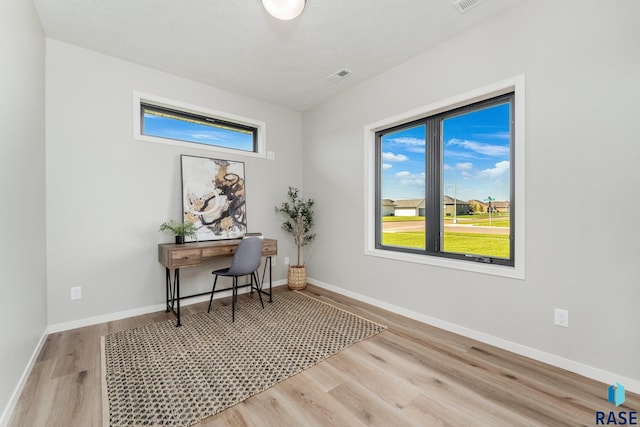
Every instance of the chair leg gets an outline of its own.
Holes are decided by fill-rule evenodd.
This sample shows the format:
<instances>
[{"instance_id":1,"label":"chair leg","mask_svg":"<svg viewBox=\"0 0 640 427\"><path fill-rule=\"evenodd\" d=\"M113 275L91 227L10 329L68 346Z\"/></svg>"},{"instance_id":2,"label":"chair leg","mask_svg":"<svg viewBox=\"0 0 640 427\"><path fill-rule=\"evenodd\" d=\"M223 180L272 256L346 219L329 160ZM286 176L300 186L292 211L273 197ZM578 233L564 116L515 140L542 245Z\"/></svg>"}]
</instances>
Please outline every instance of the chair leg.
<instances>
[{"instance_id":1,"label":"chair leg","mask_svg":"<svg viewBox=\"0 0 640 427\"><path fill-rule=\"evenodd\" d=\"M237 276L233 276L232 296L232 322L236 321L235 320L235 305L237 294Z\"/></svg>"},{"instance_id":2,"label":"chair leg","mask_svg":"<svg viewBox=\"0 0 640 427\"><path fill-rule=\"evenodd\" d=\"M207 312L209 313L211 309L213 297L215 289L218 276L216 274L215 277L214 282L212 290L209 304Z\"/></svg>"},{"instance_id":3,"label":"chair leg","mask_svg":"<svg viewBox=\"0 0 640 427\"><path fill-rule=\"evenodd\" d=\"M253 272L252 275L252 282L255 277L256 283L256 287L259 298L261 304L263 309L264 309L264 305L263 300L261 294L262 292L260 283L258 278L255 272Z\"/></svg>"}]
</instances>

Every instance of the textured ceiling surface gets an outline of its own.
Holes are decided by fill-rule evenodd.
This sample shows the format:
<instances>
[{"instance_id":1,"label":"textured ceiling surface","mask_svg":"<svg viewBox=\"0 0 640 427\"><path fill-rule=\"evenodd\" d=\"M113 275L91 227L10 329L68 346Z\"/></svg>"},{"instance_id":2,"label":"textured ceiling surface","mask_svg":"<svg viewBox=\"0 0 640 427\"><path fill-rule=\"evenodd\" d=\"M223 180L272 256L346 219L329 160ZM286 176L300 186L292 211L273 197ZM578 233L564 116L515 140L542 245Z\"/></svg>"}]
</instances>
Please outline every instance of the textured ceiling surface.
<instances>
[{"instance_id":1,"label":"textured ceiling surface","mask_svg":"<svg viewBox=\"0 0 640 427\"><path fill-rule=\"evenodd\" d=\"M268 15L258 0L34 0L46 36L213 86L300 111L310 108L322 101L387 70L434 46L491 18L525 0L487 0L460 15L450 0L307 0L307 7L299 18L291 21L279 21ZM342 68L348 68L354 73L338 83L331 83L325 78Z\"/></svg>"}]
</instances>

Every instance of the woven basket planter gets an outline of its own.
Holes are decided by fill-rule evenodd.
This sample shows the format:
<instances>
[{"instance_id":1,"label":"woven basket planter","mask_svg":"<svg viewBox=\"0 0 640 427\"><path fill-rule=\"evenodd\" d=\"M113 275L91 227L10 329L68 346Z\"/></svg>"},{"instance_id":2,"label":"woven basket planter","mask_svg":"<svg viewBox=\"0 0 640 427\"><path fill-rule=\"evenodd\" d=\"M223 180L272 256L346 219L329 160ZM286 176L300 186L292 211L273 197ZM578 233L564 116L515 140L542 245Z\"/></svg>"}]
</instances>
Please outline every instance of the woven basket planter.
<instances>
[{"instance_id":1,"label":"woven basket planter","mask_svg":"<svg viewBox=\"0 0 640 427\"><path fill-rule=\"evenodd\" d=\"M294 290L300 290L305 288L307 284L306 266L289 266L288 271L288 285L289 289Z\"/></svg>"}]
</instances>

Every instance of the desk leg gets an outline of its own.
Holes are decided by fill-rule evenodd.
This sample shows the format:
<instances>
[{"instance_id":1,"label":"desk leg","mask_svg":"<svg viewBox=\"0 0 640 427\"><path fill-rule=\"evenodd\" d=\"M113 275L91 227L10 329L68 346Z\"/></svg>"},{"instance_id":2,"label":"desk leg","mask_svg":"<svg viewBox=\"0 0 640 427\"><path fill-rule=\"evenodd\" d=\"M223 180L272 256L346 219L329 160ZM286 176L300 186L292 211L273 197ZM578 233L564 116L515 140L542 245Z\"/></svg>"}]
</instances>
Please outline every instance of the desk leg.
<instances>
[{"instance_id":1,"label":"desk leg","mask_svg":"<svg viewBox=\"0 0 640 427\"><path fill-rule=\"evenodd\" d=\"M269 257L269 282L270 288L269 297L269 303L272 303L272 266L271 257Z\"/></svg>"},{"instance_id":2,"label":"desk leg","mask_svg":"<svg viewBox=\"0 0 640 427\"><path fill-rule=\"evenodd\" d=\"M166 283L166 308L165 312L175 311L176 316L177 320L176 327L181 326L180 309L180 276L178 267L175 269L173 282L173 284L171 280L170 269L166 267L166 275L165 279Z\"/></svg>"},{"instance_id":3,"label":"desk leg","mask_svg":"<svg viewBox=\"0 0 640 427\"><path fill-rule=\"evenodd\" d=\"M166 301L166 308L165 312L169 312L171 311L170 302L170 287L171 285L170 270L167 266L165 269L165 281Z\"/></svg>"},{"instance_id":4,"label":"desk leg","mask_svg":"<svg viewBox=\"0 0 640 427\"><path fill-rule=\"evenodd\" d=\"M174 284L176 288L176 314L177 318L176 327L182 326L181 325L181 319L180 298L180 280L179 269L176 269L175 272L174 280Z\"/></svg>"},{"instance_id":5,"label":"desk leg","mask_svg":"<svg viewBox=\"0 0 640 427\"><path fill-rule=\"evenodd\" d=\"M269 273L269 303L272 303L272 261L271 256L267 256L265 259L265 264L263 269L263 273L261 281L262 286L261 287L264 285L266 276L266 270L268 265ZM258 277L259 275L259 270L258 272ZM257 278L260 279L260 277Z\"/></svg>"}]
</instances>

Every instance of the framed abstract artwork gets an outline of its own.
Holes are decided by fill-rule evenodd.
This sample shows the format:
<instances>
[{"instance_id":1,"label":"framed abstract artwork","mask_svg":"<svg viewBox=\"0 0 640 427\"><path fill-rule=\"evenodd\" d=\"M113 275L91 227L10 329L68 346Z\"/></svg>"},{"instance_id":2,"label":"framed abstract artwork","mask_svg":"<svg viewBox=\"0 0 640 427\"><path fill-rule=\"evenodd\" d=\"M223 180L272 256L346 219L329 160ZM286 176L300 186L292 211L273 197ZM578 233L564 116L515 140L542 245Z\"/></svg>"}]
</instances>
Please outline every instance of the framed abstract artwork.
<instances>
[{"instance_id":1,"label":"framed abstract artwork","mask_svg":"<svg viewBox=\"0 0 640 427\"><path fill-rule=\"evenodd\" d=\"M186 238L185 241L205 241L241 238L246 234L246 209L245 186L244 163L233 161L192 156L181 155L182 193L183 221L195 224L198 230L196 238Z\"/></svg>"}]
</instances>

